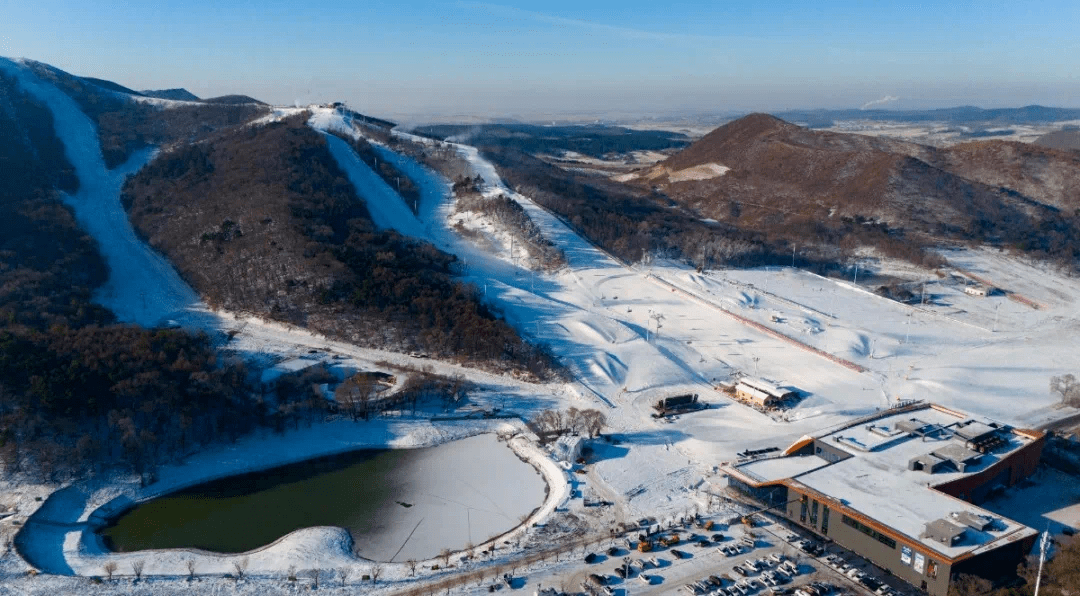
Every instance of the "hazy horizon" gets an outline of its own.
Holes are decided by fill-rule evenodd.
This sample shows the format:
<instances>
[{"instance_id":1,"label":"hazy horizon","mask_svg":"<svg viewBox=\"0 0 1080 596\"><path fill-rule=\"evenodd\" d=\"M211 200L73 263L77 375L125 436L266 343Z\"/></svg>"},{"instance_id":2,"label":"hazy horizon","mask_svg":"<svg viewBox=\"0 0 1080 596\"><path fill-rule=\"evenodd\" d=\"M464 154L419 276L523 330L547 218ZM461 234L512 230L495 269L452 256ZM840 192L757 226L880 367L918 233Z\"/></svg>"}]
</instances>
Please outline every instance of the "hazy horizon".
<instances>
[{"instance_id":1,"label":"hazy horizon","mask_svg":"<svg viewBox=\"0 0 1080 596\"><path fill-rule=\"evenodd\" d=\"M202 0L129 6L111 1L90 6L68 0L45 0L30 4L9 2L5 9L8 34L0 37L0 55L37 59L77 75L104 78L138 90L182 87L202 97L241 93L278 105L342 100L362 112L404 120L447 117L540 119L569 115L597 118L729 114L737 112L873 106L891 109L918 109L973 105L988 108L1030 105L1080 107L1080 42L1071 29L1080 19L1080 5L1048 2L1035 9L1007 3L951 3L923 11L842 1L811 5L784 2L717 6L675 1L661 5L636 1L590 3L546 2L539 9L529 3L418 2L405 6L358 6L336 0L305 7L283 2L217 4Z\"/></svg>"}]
</instances>

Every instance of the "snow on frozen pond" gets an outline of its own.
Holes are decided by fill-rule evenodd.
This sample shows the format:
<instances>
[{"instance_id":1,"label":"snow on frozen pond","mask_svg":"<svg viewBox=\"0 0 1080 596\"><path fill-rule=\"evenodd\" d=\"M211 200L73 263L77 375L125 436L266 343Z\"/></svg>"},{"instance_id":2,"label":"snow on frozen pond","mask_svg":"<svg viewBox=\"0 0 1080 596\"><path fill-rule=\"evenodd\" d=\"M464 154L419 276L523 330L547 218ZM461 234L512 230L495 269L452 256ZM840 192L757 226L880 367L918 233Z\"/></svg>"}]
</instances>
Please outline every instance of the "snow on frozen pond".
<instances>
[{"instance_id":1,"label":"snow on frozen pond","mask_svg":"<svg viewBox=\"0 0 1080 596\"><path fill-rule=\"evenodd\" d=\"M515 527L545 501L545 484L540 474L489 433L424 449L368 450L215 481L140 505L117 520L116 524L102 531L117 550L195 547L217 552L243 552L264 546L292 531L312 526L342 526L354 537L356 553L379 562L434 558L443 549L458 550L469 544L480 544Z\"/></svg>"}]
</instances>

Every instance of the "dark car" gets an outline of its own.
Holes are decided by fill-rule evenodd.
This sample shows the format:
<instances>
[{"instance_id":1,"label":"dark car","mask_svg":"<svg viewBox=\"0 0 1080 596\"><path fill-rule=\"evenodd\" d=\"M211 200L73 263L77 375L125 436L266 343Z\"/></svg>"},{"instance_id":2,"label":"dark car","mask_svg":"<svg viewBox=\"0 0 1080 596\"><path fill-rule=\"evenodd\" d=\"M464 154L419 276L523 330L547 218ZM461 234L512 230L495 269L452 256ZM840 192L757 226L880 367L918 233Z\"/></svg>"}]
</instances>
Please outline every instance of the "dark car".
<instances>
[{"instance_id":1,"label":"dark car","mask_svg":"<svg viewBox=\"0 0 1080 596\"><path fill-rule=\"evenodd\" d=\"M614 573L621 578L624 579L626 578L626 572L622 566L615 568Z\"/></svg>"},{"instance_id":2,"label":"dark car","mask_svg":"<svg viewBox=\"0 0 1080 596\"><path fill-rule=\"evenodd\" d=\"M679 559L682 559L686 557L686 553L683 552L679 550L673 549L670 551L672 555Z\"/></svg>"},{"instance_id":3,"label":"dark car","mask_svg":"<svg viewBox=\"0 0 1080 596\"><path fill-rule=\"evenodd\" d=\"M724 540L725 536L721 533L716 533L711 536L711 540L715 542L719 542Z\"/></svg>"},{"instance_id":4,"label":"dark car","mask_svg":"<svg viewBox=\"0 0 1080 596\"><path fill-rule=\"evenodd\" d=\"M585 556L584 560L587 564L591 564L596 562L598 558L598 556L594 553L589 553Z\"/></svg>"},{"instance_id":5,"label":"dark car","mask_svg":"<svg viewBox=\"0 0 1080 596\"><path fill-rule=\"evenodd\" d=\"M748 577L749 576L749 572L741 566L735 566L733 569L735 572L744 577Z\"/></svg>"}]
</instances>

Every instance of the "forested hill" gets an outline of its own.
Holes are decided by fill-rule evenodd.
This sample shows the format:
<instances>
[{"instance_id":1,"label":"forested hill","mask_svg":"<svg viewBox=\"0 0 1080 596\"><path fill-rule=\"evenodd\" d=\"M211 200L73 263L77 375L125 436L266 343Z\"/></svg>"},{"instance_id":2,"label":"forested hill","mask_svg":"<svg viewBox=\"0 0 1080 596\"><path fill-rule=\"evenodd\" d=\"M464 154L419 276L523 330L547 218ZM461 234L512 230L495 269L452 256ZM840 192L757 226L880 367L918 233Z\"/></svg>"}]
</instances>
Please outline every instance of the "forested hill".
<instances>
[{"instance_id":1,"label":"forested hill","mask_svg":"<svg viewBox=\"0 0 1080 596\"><path fill-rule=\"evenodd\" d=\"M9 474L30 474L55 481L94 469L120 464L142 471L202 444L234 437L256 425L272 419L250 392L243 367L219 361L207 338L173 330L149 330L115 324L113 314L90 301L93 293L110 275L93 239L82 231L58 192L75 192L80 184L55 132L51 111L19 88L15 80L0 73L0 162L3 166L0 202L4 215L0 220L0 471Z\"/></svg>"},{"instance_id":2,"label":"forested hill","mask_svg":"<svg viewBox=\"0 0 1080 596\"><path fill-rule=\"evenodd\" d=\"M164 154L128 181L123 198L136 229L175 264L187 280L213 305L258 314L308 327L354 343L486 362L500 367L527 368L543 378L550 363L541 351L522 340L516 332L480 302L473 287L453 280L456 258L425 244L389 231L376 230L362 202L329 152L324 136L305 125L306 114L280 122L234 130Z\"/></svg>"},{"instance_id":3,"label":"forested hill","mask_svg":"<svg viewBox=\"0 0 1080 596\"><path fill-rule=\"evenodd\" d=\"M162 103L107 81L83 79L38 62L8 62L8 68L26 69L71 96L94 123L107 167L121 165L141 147L159 147L160 156L129 182L127 198L137 229L162 250L210 303L310 326L357 343L424 351L504 370L550 375L551 360L481 304L474 289L453 279L454 257L394 234L375 230L360 199L327 151L325 139L298 118L264 127L250 124L269 110L245 96L226 98L223 103ZM0 204L6 216L0 221L0 471L58 480L116 465L144 472L211 442L229 441L261 425L277 428L324 411L327 400L309 390L276 394L268 401L245 364L219 353L218 339L177 329L148 329L116 323L114 315L91 300L111 274L95 243L79 226L61 193L75 193L81 184L54 127L52 112L6 74L0 74Z\"/></svg>"},{"instance_id":4,"label":"forested hill","mask_svg":"<svg viewBox=\"0 0 1080 596\"><path fill-rule=\"evenodd\" d=\"M971 142L943 149L885 138L811 130L764 114L754 114L723 125L665 161L638 173L636 183L659 189L683 207L724 224L759 234L778 245L799 246L802 252L843 259L859 248L874 247L892 256L924 263L927 248L951 242L1012 248L1074 268L1080 255L1080 161L1076 154L1027 144L998 141Z\"/></svg>"}]
</instances>

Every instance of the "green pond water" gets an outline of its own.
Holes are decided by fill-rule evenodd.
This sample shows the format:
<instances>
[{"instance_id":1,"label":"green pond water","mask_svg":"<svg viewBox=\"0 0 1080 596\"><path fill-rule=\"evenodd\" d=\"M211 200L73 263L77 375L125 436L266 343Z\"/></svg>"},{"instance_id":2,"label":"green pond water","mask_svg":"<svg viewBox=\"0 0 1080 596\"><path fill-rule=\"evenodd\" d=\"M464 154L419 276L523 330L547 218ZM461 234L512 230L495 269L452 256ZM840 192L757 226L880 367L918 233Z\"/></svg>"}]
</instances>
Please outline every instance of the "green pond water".
<instances>
[{"instance_id":1,"label":"green pond water","mask_svg":"<svg viewBox=\"0 0 1080 596\"><path fill-rule=\"evenodd\" d=\"M340 526L352 534L359 554L377 560L402 560L434 556L444 548L457 549L509 530L543 501L545 485L538 473L490 435L482 435L427 449L365 450L213 481L135 506L99 532L111 548L118 551L190 547L225 553L245 552L264 546L293 531L312 526Z\"/></svg>"}]
</instances>

